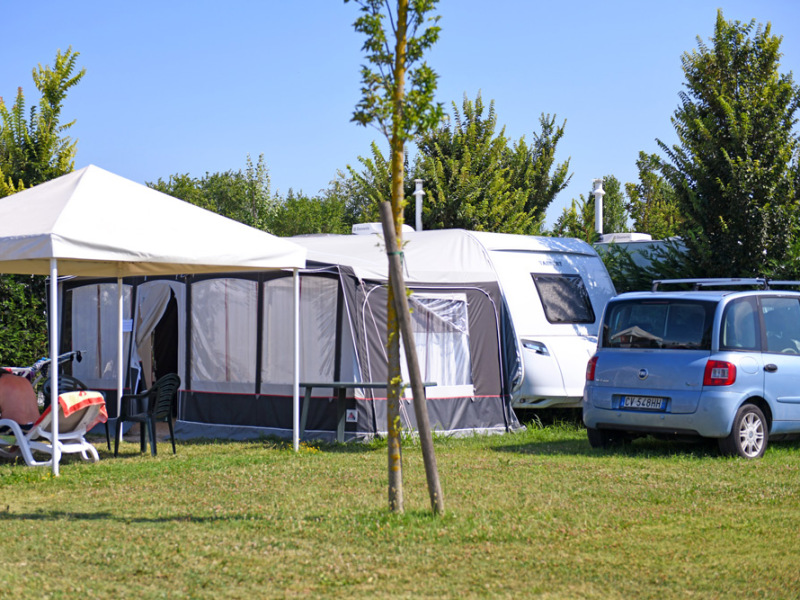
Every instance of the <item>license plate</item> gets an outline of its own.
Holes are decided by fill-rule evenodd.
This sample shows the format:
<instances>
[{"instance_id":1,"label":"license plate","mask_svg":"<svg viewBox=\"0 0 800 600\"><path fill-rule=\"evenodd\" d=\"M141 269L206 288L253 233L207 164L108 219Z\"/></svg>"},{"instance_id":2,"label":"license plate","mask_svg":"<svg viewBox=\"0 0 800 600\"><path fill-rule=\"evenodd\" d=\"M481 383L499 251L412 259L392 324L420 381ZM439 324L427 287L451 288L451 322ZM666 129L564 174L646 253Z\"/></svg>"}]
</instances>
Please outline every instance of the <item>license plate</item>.
<instances>
[{"instance_id":1,"label":"license plate","mask_svg":"<svg viewBox=\"0 0 800 600\"><path fill-rule=\"evenodd\" d=\"M624 396L621 404L621 408L626 408L646 410L655 410L657 411L666 409L666 398L658 397L634 396Z\"/></svg>"}]
</instances>

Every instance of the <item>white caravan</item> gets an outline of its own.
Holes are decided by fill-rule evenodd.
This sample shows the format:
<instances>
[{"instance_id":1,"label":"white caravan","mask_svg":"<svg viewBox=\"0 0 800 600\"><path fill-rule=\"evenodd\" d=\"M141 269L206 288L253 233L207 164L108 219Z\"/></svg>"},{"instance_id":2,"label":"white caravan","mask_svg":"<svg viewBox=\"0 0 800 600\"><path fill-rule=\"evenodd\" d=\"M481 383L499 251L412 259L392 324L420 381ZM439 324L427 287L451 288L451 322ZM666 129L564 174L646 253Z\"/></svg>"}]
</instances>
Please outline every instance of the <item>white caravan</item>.
<instances>
[{"instance_id":1,"label":"white caravan","mask_svg":"<svg viewBox=\"0 0 800 600\"><path fill-rule=\"evenodd\" d=\"M584 386L586 364L596 350L598 330L606 302L617 293L603 262L591 245L577 239L524 236L474 232L473 236L484 246L496 273L510 312L522 362L521 378L512 388L512 405L519 408L560 407L580 407Z\"/></svg>"}]
</instances>

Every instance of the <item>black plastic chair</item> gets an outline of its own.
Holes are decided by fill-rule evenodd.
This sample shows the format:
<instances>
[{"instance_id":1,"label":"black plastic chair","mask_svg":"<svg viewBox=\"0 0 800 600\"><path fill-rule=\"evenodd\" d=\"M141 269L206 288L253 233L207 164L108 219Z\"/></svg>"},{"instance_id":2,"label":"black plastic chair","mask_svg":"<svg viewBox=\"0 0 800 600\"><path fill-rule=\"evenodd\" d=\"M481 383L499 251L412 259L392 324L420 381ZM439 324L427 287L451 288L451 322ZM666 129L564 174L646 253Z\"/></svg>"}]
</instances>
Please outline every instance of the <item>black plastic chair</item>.
<instances>
[{"instance_id":1,"label":"black plastic chair","mask_svg":"<svg viewBox=\"0 0 800 600\"><path fill-rule=\"evenodd\" d=\"M159 379L146 391L138 394L123 395L121 399L121 409L116 424L114 455L117 456L124 422L135 422L140 423L140 444L141 452L146 452L145 430L146 426L153 457L157 455L156 432L156 422L168 422L170 434L174 455L176 448L172 418L178 390L180 386L180 379L178 375L173 373L164 376Z\"/></svg>"},{"instance_id":2,"label":"black plastic chair","mask_svg":"<svg viewBox=\"0 0 800 600\"><path fill-rule=\"evenodd\" d=\"M68 375L59 374L58 379L59 394L74 391L85 391L89 389L83 382L76 378ZM51 396L51 378L46 378L42 385L42 392L44 399L44 408L49 407ZM108 450L111 450L109 427L107 421L104 424ZM105 395L100 392L103 396L105 399Z\"/></svg>"}]
</instances>

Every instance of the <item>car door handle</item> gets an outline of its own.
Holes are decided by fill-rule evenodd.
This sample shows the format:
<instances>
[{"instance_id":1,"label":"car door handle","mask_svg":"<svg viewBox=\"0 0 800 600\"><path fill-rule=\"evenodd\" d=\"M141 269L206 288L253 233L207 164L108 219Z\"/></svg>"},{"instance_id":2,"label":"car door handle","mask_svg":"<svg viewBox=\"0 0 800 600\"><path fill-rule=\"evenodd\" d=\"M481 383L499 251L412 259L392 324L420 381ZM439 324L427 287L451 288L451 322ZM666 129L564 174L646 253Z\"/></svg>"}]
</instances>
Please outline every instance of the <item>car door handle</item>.
<instances>
[{"instance_id":1,"label":"car door handle","mask_svg":"<svg viewBox=\"0 0 800 600\"><path fill-rule=\"evenodd\" d=\"M776 372L778 369L777 365L770 363L765 365L764 370L768 372Z\"/></svg>"}]
</instances>

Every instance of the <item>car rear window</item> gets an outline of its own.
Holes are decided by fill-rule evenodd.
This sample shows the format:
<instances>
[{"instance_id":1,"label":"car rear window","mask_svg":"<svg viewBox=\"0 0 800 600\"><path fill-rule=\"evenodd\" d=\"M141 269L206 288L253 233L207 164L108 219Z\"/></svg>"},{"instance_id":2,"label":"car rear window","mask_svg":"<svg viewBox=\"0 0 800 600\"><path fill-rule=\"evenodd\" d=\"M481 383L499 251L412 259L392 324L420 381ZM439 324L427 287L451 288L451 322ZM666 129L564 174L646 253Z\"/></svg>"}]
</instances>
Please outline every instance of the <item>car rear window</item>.
<instances>
[{"instance_id":1,"label":"car rear window","mask_svg":"<svg viewBox=\"0 0 800 600\"><path fill-rule=\"evenodd\" d=\"M580 275L574 274L532 274L535 285L543 306L547 320L551 323L595 323L595 315L588 292Z\"/></svg>"},{"instance_id":2,"label":"car rear window","mask_svg":"<svg viewBox=\"0 0 800 600\"><path fill-rule=\"evenodd\" d=\"M702 350L711 350L711 333L716 303L707 301L696 301L677 299L659 299L657 300L636 300L613 302L608 305L603 326L602 343L603 347L618 348L652 348Z\"/></svg>"}]
</instances>

